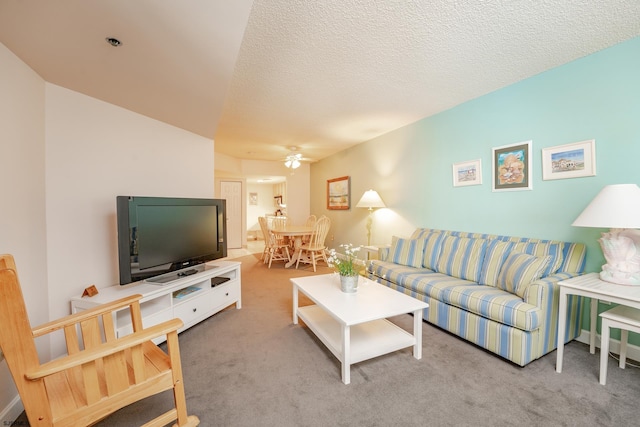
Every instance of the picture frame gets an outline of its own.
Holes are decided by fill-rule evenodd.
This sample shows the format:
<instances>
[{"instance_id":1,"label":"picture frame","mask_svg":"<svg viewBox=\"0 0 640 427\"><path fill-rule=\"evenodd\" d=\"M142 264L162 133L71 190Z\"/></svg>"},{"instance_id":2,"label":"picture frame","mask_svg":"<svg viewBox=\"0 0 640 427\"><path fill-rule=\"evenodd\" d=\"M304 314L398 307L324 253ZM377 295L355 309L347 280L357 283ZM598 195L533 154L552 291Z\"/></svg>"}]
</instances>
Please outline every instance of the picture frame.
<instances>
[{"instance_id":1,"label":"picture frame","mask_svg":"<svg viewBox=\"0 0 640 427\"><path fill-rule=\"evenodd\" d=\"M327 180L327 210L346 210L350 209L350 175Z\"/></svg>"},{"instance_id":2,"label":"picture frame","mask_svg":"<svg viewBox=\"0 0 640 427\"><path fill-rule=\"evenodd\" d=\"M252 205L257 205L258 203L258 193L256 192L250 192L249 195L249 204Z\"/></svg>"},{"instance_id":3,"label":"picture frame","mask_svg":"<svg viewBox=\"0 0 640 427\"><path fill-rule=\"evenodd\" d=\"M492 148L492 191L496 192L501 191L509 191L532 190L532 141L525 141L519 143Z\"/></svg>"},{"instance_id":4,"label":"picture frame","mask_svg":"<svg viewBox=\"0 0 640 427\"><path fill-rule=\"evenodd\" d=\"M550 180L596 176L596 161L595 140L592 139L573 143L549 147L542 149L542 164L543 180Z\"/></svg>"},{"instance_id":5,"label":"picture frame","mask_svg":"<svg viewBox=\"0 0 640 427\"><path fill-rule=\"evenodd\" d=\"M481 158L469 161L454 163L452 172L453 176L453 187L464 186L478 185L482 184L482 173Z\"/></svg>"}]
</instances>

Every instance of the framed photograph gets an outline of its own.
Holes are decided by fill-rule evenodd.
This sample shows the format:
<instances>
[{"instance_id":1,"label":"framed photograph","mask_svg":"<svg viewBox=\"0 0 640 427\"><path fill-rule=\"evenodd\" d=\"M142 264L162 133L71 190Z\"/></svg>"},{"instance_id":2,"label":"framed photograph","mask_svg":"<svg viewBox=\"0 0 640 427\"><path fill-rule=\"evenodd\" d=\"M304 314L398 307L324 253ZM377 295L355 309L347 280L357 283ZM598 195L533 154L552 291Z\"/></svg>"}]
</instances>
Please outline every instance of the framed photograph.
<instances>
[{"instance_id":1,"label":"framed photograph","mask_svg":"<svg viewBox=\"0 0 640 427\"><path fill-rule=\"evenodd\" d=\"M543 180L549 180L595 176L596 174L595 140L588 140L574 143L546 148L542 149Z\"/></svg>"},{"instance_id":2,"label":"framed photograph","mask_svg":"<svg viewBox=\"0 0 640 427\"><path fill-rule=\"evenodd\" d=\"M477 159L469 161L456 163L453 164L453 187L476 185L482 184L482 176L481 159Z\"/></svg>"},{"instance_id":3,"label":"framed photograph","mask_svg":"<svg viewBox=\"0 0 640 427\"><path fill-rule=\"evenodd\" d=\"M256 192L253 192L249 193L249 204L252 205L257 205L258 203L258 193Z\"/></svg>"},{"instance_id":4,"label":"framed photograph","mask_svg":"<svg viewBox=\"0 0 640 427\"><path fill-rule=\"evenodd\" d=\"M528 190L532 190L532 141L528 141L515 144L492 148L492 191L507 191Z\"/></svg>"},{"instance_id":5,"label":"framed photograph","mask_svg":"<svg viewBox=\"0 0 640 427\"><path fill-rule=\"evenodd\" d=\"M327 180L327 209L332 210L346 210L350 209L350 177L348 176Z\"/></svg>"}]
</instances>

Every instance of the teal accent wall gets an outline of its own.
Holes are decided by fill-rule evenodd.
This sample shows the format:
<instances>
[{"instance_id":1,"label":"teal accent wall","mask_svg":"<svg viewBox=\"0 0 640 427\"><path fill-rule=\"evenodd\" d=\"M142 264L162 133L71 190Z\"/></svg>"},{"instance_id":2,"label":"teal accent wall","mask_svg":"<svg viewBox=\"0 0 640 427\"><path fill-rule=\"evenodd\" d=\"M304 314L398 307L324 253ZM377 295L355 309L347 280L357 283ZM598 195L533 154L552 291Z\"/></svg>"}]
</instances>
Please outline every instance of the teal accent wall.
<instances>
[{"instance_id":1,"label":"teal accent wall","mask_svg":"<svg viewBox=\"0 0 640 427\"><path fill-rule=\"evenodd\" d=\"M354 207L365 190L372 188L378 191L388 207L375 212L371 243L380 244L390 243L392 234L406 236L418 226L447 229L583 242L588 246L587 271L599 271L604 261L597 239L604 230L572 227L571 223L605 185L620 183L640 183L640 38L635 38L475 99L346 150L312 165L311 170L311 213L328 215L332 220L329 247L342 243L365 244L367 210ZM491 179L492 148L532 140L532 191L492 192ZM546 181L542 179L542 149L591 139L596 140L596 176ZM345 175L351 176L352 208L348 211L326 210L326 180ZM453 187L452 164L481 158L483 184L474 186ZM585 316L584 330L588 328L589 316Z\"/></svg>"}]
</instances>

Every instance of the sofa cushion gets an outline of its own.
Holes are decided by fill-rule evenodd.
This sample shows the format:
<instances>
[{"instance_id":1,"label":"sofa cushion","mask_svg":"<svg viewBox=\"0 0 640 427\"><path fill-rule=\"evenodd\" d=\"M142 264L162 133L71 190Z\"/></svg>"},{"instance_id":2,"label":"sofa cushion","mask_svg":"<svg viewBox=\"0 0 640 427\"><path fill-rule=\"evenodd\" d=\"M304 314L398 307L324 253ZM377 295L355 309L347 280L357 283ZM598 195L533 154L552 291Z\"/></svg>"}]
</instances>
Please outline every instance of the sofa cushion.
<instances>
[{"instance_id":1,"label":"sofa cushion","mask_svg":"<svg viewBox=\"0 0 640 427\"><path fill-rule=\"evenodd\" d=\"M442 242L445 237L445 234L437 232L432 232L424 235L425 245L424 254L422 262L422 267L432 269L430 270L435 270L441 251L442 246Z\"/></svg>"},{"instance_id":2,"label":"sofa cushion","mask_svg":"<svg viewBox=\"0 0 640 427\"><path fill-rule=\"evenodd\" d=\"M482 285L497 286L497 279L504 261L512 249L513 243L496 240L490 240L487 244L480 275L478 283Z\"/></svg>"},{"instance_id":3,"label":"sofa cushion","mask_svg":"<svg viewBox=\"0 0 640 427\"><path fill-rule=\"evenodd\" d=\"M551 261L551 256L538 257L523 253L511 253L506 259L503 264L497 279L497 287L506 291L517 295L523 298L525 286L540 278Z\"/></svg>"},{"instance_id":4,"label":"sofa cushion","mask_svg":"<svg viewBox=\"0 0 640 427\"><path fill-rule=\"evenodd\" d=\"M535 242L519 242L515 243L512 249L512 252L524 253L539 257L550 256L551 259L544 272L543 271L542 278L557 272L563 261L563 242L541 241Z\"/></svg>"},{"instance_id":5,"label":"sofa cushion","mask_svg":"<svg viewBox=\"0 0 640 427\"><path fill-rule=\"evenodd\" d=\"M442 242L441 250L435 270L435 271L474 282L478 282L483 261L484 251L488 241L484 239L477 239L449 236L445 236Z\"/></svg>"},{"instance_id":6,"label":"sofa cushion","mask_svg":"<svg viewBox=\"0 0 640 427\"><path fill-rule=\"evenodd\" d=\"M432 270L424 268L416 268L397 264L392 262L380 260L371 260L367 268L369 273L376 277L382 278L386 281L410 288L411 286L411 282L417 277L422 277L428 274L435 274Z\"/></svg>"},{"instance_id":7,"label":"sofa cushion","mask_svg":"<svg viewBox=\"0 0 640 427\"><path fill-rule=\"evenodd\" d=\"M525 302L518 296L495 287L479 285L473 282L445 275L441 273L432 273L420 275L412 275L410 280L406 280L403 287L410 290L412 295L416 297L423 295L499 323L527 331L538 330L544 317L540 308Z\"/></svg>"},{"instance_id":8,"label":"sofa cushion","mask_svg":"<svg viewBox=\"0 0 640 427\"><path fill-rule=\"evenodd\" d=\"M422 266L425 244L425 239L410 239L400 238L394 235L392 239L392 244L388 260L389 261L397 264L409 266L417 268L421 268Z\"/></svg>"}]
</instances>

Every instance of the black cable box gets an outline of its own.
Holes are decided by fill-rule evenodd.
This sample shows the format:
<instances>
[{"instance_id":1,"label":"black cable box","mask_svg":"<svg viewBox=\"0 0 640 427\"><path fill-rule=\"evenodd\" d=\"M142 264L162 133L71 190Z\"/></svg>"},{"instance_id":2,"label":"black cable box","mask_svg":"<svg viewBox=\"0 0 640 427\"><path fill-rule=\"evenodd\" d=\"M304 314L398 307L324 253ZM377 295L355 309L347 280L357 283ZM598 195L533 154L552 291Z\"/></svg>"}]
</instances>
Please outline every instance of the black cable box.
<instances>
[{"instance_id":1,"label":"black cable box","mask_svg":"<svg viewBox=\"0 0 640 427\"><path fill-rule=\"evenodd\" d=\"M217 286L230 280L230 278L228 277L215 277L211 278L211 286L212 288Z\"/></svg>"}]
</instances>

